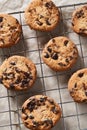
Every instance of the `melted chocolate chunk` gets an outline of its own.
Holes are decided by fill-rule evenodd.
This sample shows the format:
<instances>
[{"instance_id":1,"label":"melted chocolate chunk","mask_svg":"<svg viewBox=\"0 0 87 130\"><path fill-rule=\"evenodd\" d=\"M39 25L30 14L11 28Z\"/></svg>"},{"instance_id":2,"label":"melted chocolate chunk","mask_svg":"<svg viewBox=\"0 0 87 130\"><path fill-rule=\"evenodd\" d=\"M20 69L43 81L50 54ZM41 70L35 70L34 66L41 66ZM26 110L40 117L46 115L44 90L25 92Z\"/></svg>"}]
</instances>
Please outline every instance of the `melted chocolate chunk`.
<instances>
[{"instance_id":1,"label":"melted chocolate chunk","mask_svg":"<svg viewBox=\"0 0 87 130\"><path fill-rule=\"evenodd\" d=\"M11 61L10 64L12 65L16 65L15 61Z\"/></svg>"},{"instance_id":2,"label":"melted chocolate chunk","mask_svg":"<svg viewBox=\"0 0 87 130\"><path fill-rule=\"evenodd\" d=\"M48 46L47 51L51 53L52 51L53 50L49 47Z\"/></svg>"},{"instance_id":3,"label":"melted chocolate chunk","mask_svg":"<svg viewBox=\"0 0 87 130\"><path fill-rule=\"evenodd\" d=\"M45 7L50 8L48 9L52 9L53 5L54 4L50 1L51 2L47 2L45 5Z\"/></svg>"},{"instance_id":4,"label":"melted chocolate chunk","mask_svg":"<svg viewBox=\"0 0 87 130\"><path fill-rule=\"evenodd\" d=\"M19 24L18 20L16 18L16 24Z\"/></svg>"},{"instance_id":5,"label":"melted chocolate chunk","mask_svg":"<svg viewBox=\"0 0 87 130\"><path fill-rule=\"evenodd\" d=\"M52 39L52 42L55 43L55 39Z\"/></svg>"},{"instance_id":6,"label":"melted chocolate chunk","mask_svg":"<svg viewBox=\"0 0 87 130\"><path fill-rule=\"evenodd\" d=\"M0 22L4 21L3 20L3 17L0 17Z\"/></svg>"},{"instance_id":7,"label":"melted chocolate chunk","mask_svg":"<svg viewBox=\"0 0 87 130\"><path fill-rule=\"evenodd\" d=\"M86 97L87 95L87 90L85 93Z\"/></svg>"},{"instance_id":8,"label":"melted chocolate chunk","mask_svg":"<svg viewBox=\"0 0 87 130\"><path fill-rule=\"evenodd\" d=\"M77 83L75 83L74 86L75 89L77 87Z\"/></svg>"},{"instance_id":9,"label":"melted chocolate chunk","mask_svg":"<svg viewBox=\"0 0 87 130\"><path fill-rule=\"evenodd\" d=\"M67 58L64 60L68 63L69 63L69 59Z\"/></svg>"},{"instance_id":10,"label":"melted chocolate chunk","mask_svg":"<svg viewBox=\"0 0 87 130\"><path fill-rule=\"evenodd\" d=\"M26 115L25 120L29 119L28 118L28 115Z\"/></svg>"},{"instance_id":11,"label":"melted chocolate chunk","mask_svg":"<svg viewBox=\"0 0 87 130\"><path fill-rule=\"evenodd\" d=\"M35 121L32 121L34 127L38 127L39 123Z\"/></svg>"},{"instance_id":12,"label":"melted chocolate chunk","mask_svg":"<svg viewBox=\"0 0 87 130\"><path fill-rule=\"evenodd\" d=\"M83 77L84 73L80 73L79 72L78 77L82 78L80 77Z\"/></svg>"},{"instance_id":13,"label":"melted chocolate chunk","mask_svg":"<svg viewBox=\"0 0 87 130\"><path fill-rule=\"evenodd\" d=\"M83 86L84 90L87 90L87 87L85 83L82 83L82 88Z\"/></svg>"},{"instance_id":14,"label":"melted chocolate chunk","mask_svg":"<svg viewBox=\"0 0 87 130\"><path fill-rule=\"evenodd\" d=\"M23 79L21 85L24 86L29 83L29 81L26 77L26 79Z\"/></svg>"},{"instance_id":15,"label":"melted chocolate chunk","mask_svg":"<svg viewBox=\"0 0 87 130\"><path fill-rule=\"evenodd\" d=\"M29 115L29 117L30 119L34 119L34 116L33 115Z\"/></svg>"},{"instance_id":16,"label":"melted chocolate chunk","mask_svg":"<svg viewBox=\"0 0 87 130\"><path fill-rule=\"evenodd\" d=\"M30 101L27 105L27 107L30 111L30 112L34 111L32 110L36 108L35 107L36 104L34 99Z\"/></svg>"},{"instance_id":17,"label":"melted chocolate chunk","mask_svg":"<svg viewBox=\"0 0 87 130\"><path fill-rule=\"evenodd\" d=\"M19 77L18 77L15 82L15 84L19 84L21 82L21 78Z\"/></svg>"},{"instance_id":18,"label":"melted chocolate chunk","mask_svg":"<svg viewBox=\"0 0 87 130\"><path fill-rule=\"evenodd\" d=\"M71 56L69 56L70 60L73 60L73 57Z\"/></svg>"},{"instance_id":19,"label":"melted chocolate chunk","mask_svg":"<svg viewBox=\"0 0 87 130\"><path fill-rule=\"evenodd\" d=\"M61 62L59 63L57 64L61 66L67 66Z\"/></svg>"},{"instance_id":20,"label":"melted chocolate chunk","mask_svg":"<svg viewBox=\"0 0 87 130\"><path fill-rule=\"evenodd\" d=\"M22 113L25 113L24 106L22 109Z\"/></svg>"},{"instance_id":21,"label":"melted chocolate chunk","mask_svg":"<svg viewBox=\"0 0 87 130\"><path fill-rule=\"evenodd\" d=\"M59 54L55 53L52 55L52 59L57 60L58 59L58 55Z\"/></svg>"},{"instance_id":22,"label":"melted chocolate chunk","mask_svg":"<svg viewBox=\"0 0 87 130\"><path fill-rule=\"evenodd\" d=\"M80 11L76 13L76 17L78 18L83 17L84 13L83 10L80 10Z\"/></svg>"},{"instance_id":23,"label":"melted chocolate chunk","mask_svg":"<svg viewBox=\"0 0 87 130\"><path fill-rule=\"evenodd\" d=\"M49 58L49 54L47 52L44 57L47 58Z\"/></svg>"},{"instance_id":24,"label":"melted chocolate chunk","mask_svg":"<svg viewBox=\"0 0 87 130\"><path fill-rule=\"evenodd\" d=\"M4 45L4 40L2 39L0 39L0 40Z\"/></svg>"},{"instance_id":25,"label":"melted chocolate chunk","mask_svg":"<svg viewBox=\"0 0 87 130\"><path fill-rule=\"evenodd\" d=\"M46 123L47 126L51 125L51 129L53 126L53 121L50 119L46 119L45 118L44 123Z\"/></svg>"},{"instance_id":26,"label":"melted chocolate chunk","mask_svg":"<svg viewBox=\"0 0 87 130\"><path fill-rule=\"evenodd\" d=\"M49 25L50 25L52 24L48 21L50 20L46 20L46 24Z\"/></svg>"},{"instance_id":27,"label":"melted chocolate chunk","mask_svg":"<svg viewBox=\"0 0 87 130\"><path fill-rule=\"evenodd\" d=\"M38 20L35 22L40 26L42 26L44 24Z\"/></svg>"},{"instance_id":28,"label":"melted chocolate chunk","mask_svg":"<svg viewBox=\"0 0 87 130\"><path fill-rule=\"evenodd\" d=\"M51 108L51 110L54 114L58 114L60 112L58 110L55 106Z\"/></svg>"},{"instance_id":29,"label":"melted chocolate chunk","mask_svg":"<svg viewBox=\"0 0 87 130\"><path fill-rule=\"evenodd\" d=\"M52 104L54 104L54 101L52 99L48 99L48 101Z\"/></svg>"},{"instance_id":30,"label":"melted chocolate chunk","mask_svg":"<svg viewBox=\"0 0 87 130\"><path fill-rule=\"evenodd\" d=\"M64 41L64 46L68 46L67 45L69 41L67 40Z\"/></svg>"},{"instance_id":31,"label":"melted chocolate chunk","mask_svg":"<svg viewBox=\"0 0 87 130\"><path fill-rule=\"evenodd\" d=\"M73 22L72 25L73 26L74 26Z\"/></svg>"},{"instance_id":32,"label":"melted chocolate chunk","mask_svg":"<svg viewBox=\"0 0 87 130\"><path fill-rule=\"evenodd\" d=\"M40 15L40 19L43 18L45 17L42 15Z\"/></svg>"},{"instance_id":33,"label":"melted chocolate chunk","mask_svg":"<svg viewBox=\"0 0 87 130\"><path fill-rule=\"evenodd\" d=\"M45 102L46 99L43 97L41 97L40 100L40 102Z\"/></svg>"}]
</instances>

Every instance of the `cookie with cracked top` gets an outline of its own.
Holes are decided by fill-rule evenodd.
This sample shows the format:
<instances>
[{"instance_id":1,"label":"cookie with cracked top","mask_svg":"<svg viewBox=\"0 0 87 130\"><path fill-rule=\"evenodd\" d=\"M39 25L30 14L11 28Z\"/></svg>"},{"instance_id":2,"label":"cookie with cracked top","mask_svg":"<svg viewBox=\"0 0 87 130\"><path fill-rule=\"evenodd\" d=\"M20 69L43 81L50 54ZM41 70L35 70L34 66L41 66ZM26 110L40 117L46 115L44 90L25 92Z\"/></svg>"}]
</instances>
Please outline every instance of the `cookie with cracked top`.
<instances>
[{"instance_id":1,"label":"cookie with cracked top","mask_svg":"<svg viewBox=\"0 0 87 130\"><path fill-rule=\"evenodd\" d=\"M0 14L0 48L10 47L11 46L17 43L18 43L18 42L20 39L22 31L22 28L18 20L12 16L7 14Z\"/></svg>"},{"instance_id":2,"label":"cookie with cracked top","mask_svg":"<svg viewBox=\"0 0 87 130\"><path fill-rule=\"evenodd\" d=\"M61 110L58 104L51 98L44 95L36 95L31 97L25 101L22 107L22 112L21 117L23 122L26 127L32 130L49 130L58 122L61 117Z\"/></svg>"},{"instance_id":3,"label":"cookie with cracked top","mask_svg":"<svg viewBox=\"0 0 87 130\"><path fill-rule=\"evenodd\" d=\"M59 22L60 17L59 15L59 11L55 4L50 0L34 0L30 3L29 4L25 10L25 19L26 23L30 26L31 29L42 31L50 31L54 29L57 25Z\"/></svg>"},{"instance_id":4,"label":"cookie with cracked top","mask_svg":"<svg viewBox=\"0 0 87 130\"><path fill-rule=\"evenodd\" d=\"M69 80L68 85L68 89L70 93L70 94L74 100L75 101L80 103L83 102L87 103L87 68L83 68L85 69L81 69L77 71L73 74Z\"/></svg>"},{"instance_id":5,"label":"cookie with cracked top","mask_svg":"<svg viewBox=\"0 0 87 130\"><path fill-rule=\"evenodd\" d=\"M34 63L29 59L25 57L21 56L14 55L16 56L12 56L5 60L0 67L0 83L4 85L7 89L18 90L25 90L31 88L31 87L34 83L36 78L36 68Z\"/></svg>"},{"instance_id":6,"label":"cookie with cracked top","mask_svg":"<svg viewBox=\"0 0 87 130\"><path fill-rule=\"evenodd\" d=\"M55 71L64 71L71 68L75 63L77 60L78 55L78 51L76 46L71 40L66 37L60 36L61 37L56 37L50 40L45 46L45 47L42 52L42 58L43 60L49 67Z\"/></svg>"},{"instance_id":7,"label":"cookie with cracked top","mask_svg":"<svg viewBox=\"0 0 87 130\"><path fill-rule=\"evenodd\" d=\"M72 28L75 32L84 36L87 36L87 5L83 5L85 6L78 7L73 13L72 18Z\"/></svg>"}]
</instances>

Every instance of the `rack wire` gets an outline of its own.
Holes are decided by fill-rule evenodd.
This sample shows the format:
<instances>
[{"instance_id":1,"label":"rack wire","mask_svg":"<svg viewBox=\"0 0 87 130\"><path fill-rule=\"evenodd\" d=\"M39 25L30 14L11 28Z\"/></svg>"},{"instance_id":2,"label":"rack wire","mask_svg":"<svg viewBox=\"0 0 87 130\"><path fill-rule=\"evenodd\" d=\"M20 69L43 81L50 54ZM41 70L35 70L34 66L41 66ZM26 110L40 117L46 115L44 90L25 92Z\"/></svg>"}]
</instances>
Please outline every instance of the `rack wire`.
<instances>
[{"instance_id":1,"label":"rack wire","mask_svg":"<svg viewBox=\"0 0 87 130\"><path fill-rule=\"evenodd\" d=\"M67 88L67 84L69 79L73 72L77 70L82 68L87 67L87 50L86 52L87 44L87 38L83 37L80 36L73 32L71 28L71 15L74 10L79 6L87 4L87 3L82 3L78 4L62 6L58 7L60 11L61 16L61 20L59 26L54 30L48 33L44 32L40 32L32 30L28 27L24 21L24 13L23 11L10 13L19 20L22 26L23 33L20 41L21 42L10 48L0 50L0 64L8 57L14 55L21 55L31 59L36 65L37 69L37 79L34 85L30 90L23 92L16 92L9 90L8 90L1 85L0 86L0 118L1 116L0 123L0 130L27 130L23 124L20 117L21 113L21 107L24 101L31 96L37 94L44 94L53 98L54 98L54 100L60 104L62 111L62 117L61 119L53 129L54 130L87 130L87 104L79 104L74 102L70 96L68 91ZM43 47L51 38L55 37L58 36L66 36L70 38L77 45L79 52L79 57L77 62L75 66L73 66L70 70L63 72L55 72L48 68L43 62L41 58L41 54Z\"/></svg>"}]
</instances>

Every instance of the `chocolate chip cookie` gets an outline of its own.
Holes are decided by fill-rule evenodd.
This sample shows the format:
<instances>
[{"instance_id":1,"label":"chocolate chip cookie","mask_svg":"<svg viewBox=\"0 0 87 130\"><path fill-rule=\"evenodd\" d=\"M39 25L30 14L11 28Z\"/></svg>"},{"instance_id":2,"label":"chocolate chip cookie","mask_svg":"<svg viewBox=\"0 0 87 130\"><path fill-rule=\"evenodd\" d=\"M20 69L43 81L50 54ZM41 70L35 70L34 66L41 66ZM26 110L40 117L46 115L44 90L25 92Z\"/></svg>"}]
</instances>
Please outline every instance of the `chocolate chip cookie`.
<instances>
[{"instance_id":1,"label":"chocolate chip cookie","mask_svg":"<svg viewBox=\"0 0 87 130\"><path fill-rule=\"evenodd\" d=\"M18 20L12 16L7 14L0 14L0 48L9 47L17 43L18 43L19 39L20 39L22 30L21 25L20 25Z\"/></svg>"},{"instance_id":2,"label":"chocolate chip cookie","mask_svg":"<svg viewBox=\"0 0 87 130\"><path fill-rule=\"evenodd\" d=\"M48 42L43 50L42 54L42 58L45 63L52 69L55 71L63 71L68 69L71 68L76 61L78 56L78 51L76 45L70 40L66 37L65 37L59 36L61 37L56 37L52 39Z\"/></svg>"},{"instance_id":3,"label":"chocolate chip cookie","mask_svg":"<svg viewBox=\"0 0 87 130\"><path fill-rule=\"evenodd\" d=\"M36 68L33 62L25 57L21 56L15 56L17 55L10 57L3 62L3 63L0 67L0 83L4 85L6 88L14 90L25 90L29 88L34 84L36 77Z\"/></svg>"},{"instance_id":4,"label":"chocolate chip cookie","mask_svg":"<svg viewBox=\"0 0 87 130\"><path fill-rule=\"evenodd\" d=\"M70 94L74 100L74 101L79 102L87 102L87 68L83 68L85 69L81 69L74 73L71 77L68 83L68 89L70 93Z\"/></svg>"},{"instance_id":5,"label":"chocolate chip cookie","mask_svg":"<svg viewBox=\"0 0 87 130\"><path fill-rule=\"evenodd\" d=\"M59 120L61 116L61 110L58 104L52 99L46 96L42 95L36 95L29 98L29 99L25 101L22 107L22 117L21 115L24 124L26 127L32 130L50 130Z\"/></svg>"},{"instance_id":6,"label":"chocolate chip cookie","mask_svg":"<svg viewBox=\"0 0 87 130\"><path fill-rule=\"evenodd\" d=\"M60 17L59 15L59 11L55 4L50 0L33 0L28 6L25 11L25 18L26 22L30 27L32 29L43 31L50 31L54 29L59 22Z\"/></svg>"},{"instance_id":7,"label":"chocolate chip cookie","mask_svg":"<svg viewBox=\"0 0 87 130\"><path fill-rule=\"evenodd\" d=\"M72 19L72 27L75 32L82 35L86 35L87 37L87 5L83 6L82 6L78 8L73 12Z\"/></svg>"}]
</instances>

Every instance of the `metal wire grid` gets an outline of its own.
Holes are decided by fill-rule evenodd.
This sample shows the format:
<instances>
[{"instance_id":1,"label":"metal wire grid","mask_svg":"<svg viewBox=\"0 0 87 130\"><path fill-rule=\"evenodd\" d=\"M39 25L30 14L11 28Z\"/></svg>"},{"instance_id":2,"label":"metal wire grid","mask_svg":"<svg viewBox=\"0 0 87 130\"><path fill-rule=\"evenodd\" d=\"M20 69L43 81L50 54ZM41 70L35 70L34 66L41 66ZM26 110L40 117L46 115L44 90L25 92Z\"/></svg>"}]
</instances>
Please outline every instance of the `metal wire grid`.
<instances>
[{"instance_id":1,"label":"metal wire grid","mask_svg":"<svg viewBox=\"0 0 87 130\"><path fill-rule=\"evenodd\" d=\"M58 124L52 129L55 130L87 130L87 124L86 126L87 118L87 109L86 111L87 104L80 104L74 103L74 102L70 96L67 89L67 83L69 78L72 74L75 71L81 68L87 67L86 63L87 61L87 56L86 47L87 45L85 43L87 39L75 34L69 26L69 23L71 26L71 15L74 9L81 5L87 4L87 3L79 3L81 4L73 5L68 5L59 7L61 14L61 20L60 24L55 30L48 33L40 32L29 29L29 27L24 23L23 16L24 12L15 12L10 14L18 18L22 25L23 32L20 43L10 48L6 49L1 49L0 52L0 63L2 63L4 59L8 57L16 54L18 55L22 55L32 59L34 63L35 63L37 68L38 74L37 80L33 88L28 91L24 92L18 92L10 91L6 89L1 85L0 98L0 115L1 119L0 120L0 130L8 130L6 129L13 130L27 130L22 123L20 116L21 112L21 106L26 99L33 95L38 94L44 94L54 98L54 100L58 102L60 104L62 111L62 117ZM71 69L69 71L56 73L49 69L43 62L41 58L41 55L42 49L44 45L47 41L53 37L57 36L61 36L59 35L63 35L67 36L73 40L76 44L79 50L79 58L77 64Z\"/></svg>"}]
</instances>

